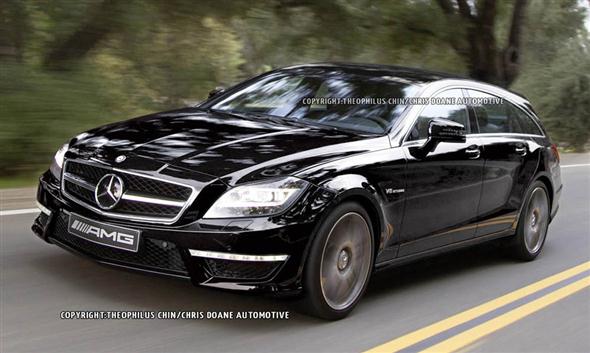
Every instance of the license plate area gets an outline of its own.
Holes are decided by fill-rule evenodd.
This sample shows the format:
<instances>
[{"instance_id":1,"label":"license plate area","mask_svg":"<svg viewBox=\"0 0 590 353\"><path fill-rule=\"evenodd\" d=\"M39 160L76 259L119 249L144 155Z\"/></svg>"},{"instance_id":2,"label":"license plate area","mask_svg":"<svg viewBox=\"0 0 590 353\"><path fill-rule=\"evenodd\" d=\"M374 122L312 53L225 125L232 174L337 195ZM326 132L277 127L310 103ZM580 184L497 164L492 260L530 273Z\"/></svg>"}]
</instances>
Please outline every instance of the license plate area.
<instances>
[{"instance_id":1,"label":"license plate area","mask_svg":"<svg viewBox=\"0 0 590 353\"><path fill-rule=\"evenodd\" d=\"M68 232L73 235L98 244L132 252L138 252L141 231L125 227L117 226L106 223L100 222L72 213L69 215L68 228Z\"/></svg>"}]
</instances>

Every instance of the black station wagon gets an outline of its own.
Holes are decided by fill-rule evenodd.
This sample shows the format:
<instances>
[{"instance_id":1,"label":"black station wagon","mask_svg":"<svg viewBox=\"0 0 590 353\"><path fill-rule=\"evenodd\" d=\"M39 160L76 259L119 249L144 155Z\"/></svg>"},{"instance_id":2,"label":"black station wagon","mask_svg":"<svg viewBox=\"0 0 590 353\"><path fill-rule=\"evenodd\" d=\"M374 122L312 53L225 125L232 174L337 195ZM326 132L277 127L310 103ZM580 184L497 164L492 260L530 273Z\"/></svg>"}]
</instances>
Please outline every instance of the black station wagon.
<instances>
[{"instance_id":1,"label":"black station wagon","mask_svg":"<svg viewBox=\"0 0 590 353\"><path fill-rule=\"evenodd\" d=\"M196 106L145 116L92 129L73 138L58 151L48 171L41 176L37 200L42 211L32 228L41 239L105 264L187 279L196 285L274 292L301 296L309 313L331 320L346 316L360 300L374 269L402 263L445 251L499 238L522 260L533 260L543 248L549 223L557 211L561 185L558 153L526 98L497 87L453 76L402 67L343 64L316 64L290 67L265 73L228 89L215 89L206 101Z\"/></svg>"}]
</instances>

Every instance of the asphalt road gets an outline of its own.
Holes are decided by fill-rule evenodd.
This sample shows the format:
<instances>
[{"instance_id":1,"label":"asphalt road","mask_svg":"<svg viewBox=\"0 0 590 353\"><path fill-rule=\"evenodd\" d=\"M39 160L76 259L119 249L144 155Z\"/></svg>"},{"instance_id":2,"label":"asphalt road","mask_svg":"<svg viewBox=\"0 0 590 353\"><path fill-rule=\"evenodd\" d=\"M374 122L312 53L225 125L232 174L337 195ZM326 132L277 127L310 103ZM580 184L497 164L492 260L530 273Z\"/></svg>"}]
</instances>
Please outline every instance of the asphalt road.
<instances>
[{"instance_id":1,"label":"asphalt road","mask_svg":"<svg viewBox=\"0 0 590 353\"><path fill-rule=\"evenodd\" d=\"M0 217L0 292L1 332L0 351L4 353L32 351L55 352L197 352L359 352L367 350L580 264L590 261L590 165L562 168L564 187L559 214L551 225L544 251L536 261L527 263L513 261L492 244L460 251L375 274L365 297L350 317L339 322L324 322L296 313L291 302L279 299L194 287L183 281L143 275L104 267L42 242L28 230L35 214L5 215ZM495 352L590 352L590 288L586 287L571 295L567 295L542 309L534 310L507 326L493 329L479 339L463 347L462 351ZM153 311L176 310L209 311L290 311L290 320L62 320L59 313L66 310L142 310ZM562 165L590 164L590 155L572 155L563 157Z\"/></svg>"}]
</instances>

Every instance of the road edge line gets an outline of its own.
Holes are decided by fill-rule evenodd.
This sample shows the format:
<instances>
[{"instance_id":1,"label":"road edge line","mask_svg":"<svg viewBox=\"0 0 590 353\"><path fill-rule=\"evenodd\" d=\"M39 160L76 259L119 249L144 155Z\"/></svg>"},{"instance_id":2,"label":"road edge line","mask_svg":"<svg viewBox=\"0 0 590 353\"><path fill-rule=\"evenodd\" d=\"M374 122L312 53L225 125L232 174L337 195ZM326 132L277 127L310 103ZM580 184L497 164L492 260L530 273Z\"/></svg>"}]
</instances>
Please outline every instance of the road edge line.
<instances>
[{"instance_id":1,"label":"road edge line","mask_svg":"<svg viewBox=\"0 0 590 353\"><path fill-rule=\"evenodd\" d=\"M590 166L590 164L574 164L570 165L564 165L560 166L560 168L564 168L581 167Z\"/></svg>"},{"instance_id":2,"label":"road edge line","mask_svg":"<svg viewBox=\"0 0 590 353\"><path fill-rule=\"evenodd\" d=\"M17 215L23 214L40 213L41 211L37 208L30 208L26 209L6 210L0 211L0 216L4 216Z\"/></svg>"}]
</instances>

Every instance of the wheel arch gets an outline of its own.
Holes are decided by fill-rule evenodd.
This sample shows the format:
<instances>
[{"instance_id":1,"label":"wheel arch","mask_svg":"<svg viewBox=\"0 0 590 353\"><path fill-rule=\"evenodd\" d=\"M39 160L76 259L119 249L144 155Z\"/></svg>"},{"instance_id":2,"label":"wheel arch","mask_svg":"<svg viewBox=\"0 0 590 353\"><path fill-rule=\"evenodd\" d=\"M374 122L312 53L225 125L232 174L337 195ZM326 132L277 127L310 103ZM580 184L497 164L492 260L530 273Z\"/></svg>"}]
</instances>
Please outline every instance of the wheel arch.
<instances>
[{"instance_id":1,"label":"wheel arch","mask_svg":"<svg viewBox=\"0 0 590 353\"><path fill-rule=\"evenodd\" d=\"M381 244L383 238L381 234L384 231L382 226L383 222L380 216L381 212L369 198L364 195L358 194L350 194L345 196L341 199L339 203L350 202L354 202L359 204L367 211L373 232L374 248L373 250L375 258L378 254Z\"/></svg>"},{"instance_id":2,"label":"wheel arch","mask_svg":"<svg viewBox=\"0 0 590 353\"><path fill-rule=\"evenodd\" d=\"M531 184L535 182L535 181L539 181L543 183L547 189L548 193L549 201L549 210L550 214L552 213L554 194L554 190L553 185L549 176L544 173L539 173L533 180Z\"/></svg>"},{"instance_id":3,"label":"wheel arch","mask_svg":"<svg viewBox=\"0 0 590 353\"><path fill-rule=\"evenodd\" d=\"M527 201L526 202L526 197L528 194L528 190L530 189L531 185L538 181L542 183L546 188L548 193L549 203L549 212L551 216L553 205L553 201L554 197L553 190L553 186L550 178L548 174L543 172L540 172L534 176L531 180L530 184L528 184L525 190L523 197L522 203L518 212L517 224L519 222L525 205Z\"/></svg>"},{"instance_id":4,"label":"wheel arch","mask_svg":"<svg viewBox=\"0 0 590 353\"><path fill-rule=\"evenodd\" d=\"M339 205L345 202L355 202L361 205L367 212L369 216L374 240L374 258L376 258L383 245L386 221L385 220L381 204L383 202L376 186L372 185L366 177L356 174L347 174L337 176L321 183L317 186L334 193L334 195L326 206L309 239L304 252L304 262L307 262L311 245L315 237L319 227L325 220L327 216Z\"/></svg>"}]
</instances>

